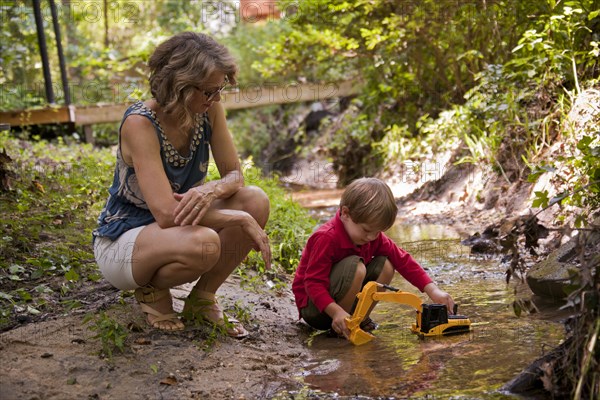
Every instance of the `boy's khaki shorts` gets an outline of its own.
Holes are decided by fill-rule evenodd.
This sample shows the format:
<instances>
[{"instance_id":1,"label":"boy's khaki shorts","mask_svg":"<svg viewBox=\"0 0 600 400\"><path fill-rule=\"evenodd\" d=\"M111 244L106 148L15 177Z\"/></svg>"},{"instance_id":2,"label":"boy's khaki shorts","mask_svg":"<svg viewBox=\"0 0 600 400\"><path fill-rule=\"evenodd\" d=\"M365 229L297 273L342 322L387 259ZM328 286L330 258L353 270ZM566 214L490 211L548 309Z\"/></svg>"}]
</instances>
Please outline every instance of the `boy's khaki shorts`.
<instances>
[{"instance_id":1,"label":"boy's khaki shorts","mask_svg":"<svg viewBox=\"0 0 600 400\"><path fill-rule=\"evenodd\" d=\"M329 292L333 299L338 302L346 295L352 284L356 271L359 262L365 262L358 256L350 256L333 265L330 275L330 285ZM305 322L314 328L322 330L326 330L331 328L332 319L324 312L320 312L310 299L307 306L301 309L300 313ZM387 257L383 256L374 257L366 266L367 271L362 287L368 282L377 280L383 269Z\"/></svg>"}]
</instances>

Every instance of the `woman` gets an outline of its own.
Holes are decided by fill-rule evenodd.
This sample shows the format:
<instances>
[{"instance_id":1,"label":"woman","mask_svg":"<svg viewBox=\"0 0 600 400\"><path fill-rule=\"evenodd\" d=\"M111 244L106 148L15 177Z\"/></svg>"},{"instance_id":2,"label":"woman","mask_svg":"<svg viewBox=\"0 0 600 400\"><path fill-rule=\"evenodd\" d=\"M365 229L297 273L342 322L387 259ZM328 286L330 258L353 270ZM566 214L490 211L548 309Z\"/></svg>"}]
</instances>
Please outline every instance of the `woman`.
<instances>
[{"instance_id":1,"label":"woman","mask_svg":"<svg viewBox=\"0 0 600 400\"><path fill-rule=\"evenodd\" d=\"M185 327L174 312L169 288L199 279L186 301L184 308L184 316L204 319L223 327L231 337L242 337L249 334L240 323L224 315L216 300L215 293L253 247L260 251L268 269L271 256L268 239L263 229L269 217L269 201L262 189L244 186L238 155L227 126L223 107L220 103L220 92L229 84L235 84L236 64L227 49L206 35L187 32L177 35L160 44L149 59L151 99L134 104L126 111L120 128L115 175L107 203L99 218L99 226L94 232L94 251L97 262L105 278L116 287L123 290L135 290L135 295L151 326L164 330L180 330ZM205 183L210 148L221 179Z\"/></svg>"}]
</instances>

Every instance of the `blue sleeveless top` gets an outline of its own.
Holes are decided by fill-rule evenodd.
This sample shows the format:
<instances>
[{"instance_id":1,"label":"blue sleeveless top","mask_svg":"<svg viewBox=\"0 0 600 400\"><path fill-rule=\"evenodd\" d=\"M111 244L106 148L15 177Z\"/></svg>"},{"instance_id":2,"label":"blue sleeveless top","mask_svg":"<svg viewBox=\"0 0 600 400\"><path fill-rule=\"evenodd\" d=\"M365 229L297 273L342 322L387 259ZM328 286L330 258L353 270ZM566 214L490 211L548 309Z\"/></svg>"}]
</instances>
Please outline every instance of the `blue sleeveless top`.
<instances>
[{"instance_id":1,"label":"blue sleeveless top","mask_svg":"<svg viewBox=\"0 0 600 400\"><path fill-rule=\"evenodd\" d=\"M168 140L154 112L142 102L138 101L126 110L119 129L119 146L117 150L116 166L112 185L109 189L109 197L98 219L98 226L93 233L94 237L106 237L114 241L126 231L134 228L147 225L155 221L144 199L133 167L127 166L122 157L120 143L120 130L127 117L131 115L141 115L149 119L154 126L161 148L160 153L164 169L174 192L184 193L191 188L202 184L206 176L209 158L209 145L212 133L207 113L197 115L188 157L181 156Z\"/></svg>"}]
</instances>

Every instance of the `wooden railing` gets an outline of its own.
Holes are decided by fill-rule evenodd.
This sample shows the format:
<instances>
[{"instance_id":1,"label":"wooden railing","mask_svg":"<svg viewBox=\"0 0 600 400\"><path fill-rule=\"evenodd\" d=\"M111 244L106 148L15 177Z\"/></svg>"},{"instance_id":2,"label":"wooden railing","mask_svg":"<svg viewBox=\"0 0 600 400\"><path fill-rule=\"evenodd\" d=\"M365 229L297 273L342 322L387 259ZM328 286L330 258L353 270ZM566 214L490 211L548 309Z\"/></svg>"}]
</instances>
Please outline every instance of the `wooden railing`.
<instances>
[{"instance_id":1,"label":"wooden railing","mask_svg":"<svg viewBox=\"0 0 600 400\"><path fill-rule=\"evenodd\" d=\"M319 84L291 84L284 86L268 85L247 87L233 91L223 91L221 101L227 110L243 109L278 104L305 102L315 102L331 98L344 97L356 94L357 88L353 82L347 82ZM96 124L117 122L121 120L126 108L132 103L122 103L118 104L100 104L88 106L54 106L43 108L0 112L0 124L7 124L11 126L19 126L72 123L77 126L83 126L87 141L91 141L93 136L92 126Z\"/></svg>"}]
</instances>

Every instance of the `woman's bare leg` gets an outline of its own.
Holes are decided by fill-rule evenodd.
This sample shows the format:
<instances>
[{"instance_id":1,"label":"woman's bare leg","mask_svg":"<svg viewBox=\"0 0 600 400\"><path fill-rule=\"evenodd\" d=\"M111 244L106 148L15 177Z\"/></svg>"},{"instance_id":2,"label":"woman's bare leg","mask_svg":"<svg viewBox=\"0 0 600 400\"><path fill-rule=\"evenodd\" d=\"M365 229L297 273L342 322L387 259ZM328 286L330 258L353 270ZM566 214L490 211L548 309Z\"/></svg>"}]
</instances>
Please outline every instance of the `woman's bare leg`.
<instances>
[{"instance_id":1,"label":"woman's bare leg","mask_svg":"<svg viewBox=\"0 0 600 400\"><path fill-rule=\"evenodd\" d=\"M134 280L141 286L150 285L157 289L167 289L185 283L194 281L203 273L212 269L219 258L220 250L220 240L218 234L213 230L205 227L191 226L175 227L164 229L153 223L143 229L136 239L135 246L132 256L132 267ZM166 296L152 303L146 303L152 308L162 314L173 314L172 296ZM183 329L183 324L178 319L155 322L158 328L167 330ZM148 314L148 321L152 326L157 317Z\"/></svg>"},{"instance_id":2,"label":"woman's bare leg","mask_svg":"<svg viewBox=\"0 0 600 400\"><path fill-rule=\"evenodd\" d=\"M200 291L215 293L239 264L243 261L254 246L253 242L244 233L241 228L237 227L224 228L219 232L219 236L221 245L221 252L220 257L212 269L202 275L195 288ZM251 186L241 188L237 193L228 199L216 201L213 206L222 209L227 209L242 210L248 212L258 223L262 228L266 225L269 215L270 208L268 196L259 188Z\"/></svg>"},{"instance_id":3,"label":"woman's bare leg","mask_svg":"<svg viewBox=\"0 0 600 400\"><path fill-rule=\"evenodd\" d=\"M221 248L220 258L211 270L203 274L190 295L183 312L194 314L199 313L205 318L221 325L224 318L223 312L216 302L206 306L201 306L201 310L197 309L198 299L214 301L214 294L238 265L244 260L254 244L239 226L222 229L219 233ZM230 198L216 202L213 206L222 209L231 209L247 211L263 229L267 222L269 214L269 200L265 193L257 187L244 187ZM235 337L244 337L248 333L240 323L225 327L229 335Z\"/></svg>"}]
</instances>

